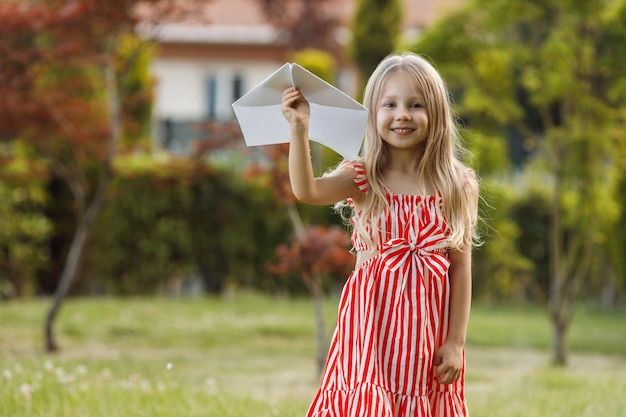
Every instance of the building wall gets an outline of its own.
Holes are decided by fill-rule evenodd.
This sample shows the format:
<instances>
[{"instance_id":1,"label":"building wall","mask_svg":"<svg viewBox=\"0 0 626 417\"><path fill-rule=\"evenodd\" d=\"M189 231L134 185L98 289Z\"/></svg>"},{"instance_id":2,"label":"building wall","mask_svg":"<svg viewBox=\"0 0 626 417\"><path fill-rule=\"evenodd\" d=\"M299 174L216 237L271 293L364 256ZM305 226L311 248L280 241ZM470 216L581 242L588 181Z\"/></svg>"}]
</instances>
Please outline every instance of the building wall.
<instances>
[{"instance_id":1,"label":"building wall","mask_svg":"<svg viewBox=\"0 0 626 417\"><path fill-rule=\"evenodd\" d=\"M280 40L285 36L265 22L258 0L213 0L204 7L210 23L198 24L181 23L162 26L162 32L157 36L159 45L152 69L156 82L154 118L158 144L183 153L188 151L190 143L202 135L190 125L206 120L229 121L235 119L231 104L242 95L263 80L288 60L286 48ZM405 16L403 27L405 35L414 36L435 19L462 4L466 0L404 0ZM329 13L337 14L348 27L357 0L336 0L330 3ZM337 77L337 87L351 95L355 95L356 77L351 68L340 68Z\"/></svg>"}]
</instances>

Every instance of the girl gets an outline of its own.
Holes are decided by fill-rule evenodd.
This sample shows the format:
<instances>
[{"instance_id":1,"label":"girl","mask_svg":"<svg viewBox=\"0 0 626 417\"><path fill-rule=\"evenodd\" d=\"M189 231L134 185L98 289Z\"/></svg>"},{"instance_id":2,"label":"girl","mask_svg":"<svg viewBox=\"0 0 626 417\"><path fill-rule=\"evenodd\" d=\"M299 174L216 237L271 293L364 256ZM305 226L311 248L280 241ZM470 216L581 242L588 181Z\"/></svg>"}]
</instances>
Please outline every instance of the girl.
<instances>
[{"instance_id":1,"label":"girl","mask_svg":"<svg viewBox=\"0 0 626 417\"><path fill-rule=\"evenodd\" d=\"M289 174L293 192L303 202L322 205L333 204L343 213L348 209L353 227L352 243L357 254L356 268L347 280L342 294L337 322L320 388L306 417L447 417L468 415L464 393L464 349L471 297L471 252L477 221L478 187L472 171L458 161L461 149L444 82L434 68L418 55L406 53L385 58L370 77L365 90L364 103L369 113L362 154L360 160L343 163L330 174L315 179L312 168L308 140L309 104L297 89L289 88L283 92L281 111L290 124Z\"/></svg>"}]
</instances>

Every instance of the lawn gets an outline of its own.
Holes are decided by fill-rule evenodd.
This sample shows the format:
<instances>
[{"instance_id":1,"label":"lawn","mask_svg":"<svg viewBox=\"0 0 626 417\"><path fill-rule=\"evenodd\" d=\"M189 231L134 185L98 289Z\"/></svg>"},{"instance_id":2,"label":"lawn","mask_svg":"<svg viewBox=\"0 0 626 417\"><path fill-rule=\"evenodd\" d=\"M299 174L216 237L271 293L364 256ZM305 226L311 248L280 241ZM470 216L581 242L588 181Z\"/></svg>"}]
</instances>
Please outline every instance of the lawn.
<instances>
[{"instance_id":1,"label":"lawn","mask_svg":"<svg viewBox=\"0 0 626 417\"><path fill-rule=\"evenodd\" d=\"M0 304L0 417L95 417L114 416L163 417L227 416L280 417L303 416L316 389L317 379L314 363L315 341L311 302L306 299L273 298L251 294L238 294L233 296L184 299L146 298L113 299L105 298L69 300L60 312L56 326L61 352L51 355L42 353L42 322L50 300L35 300ZM486 417L545 416L615 417L626 415L626 312L580 308L570 334L571 362L567 369L555 369L549 366L550 326L545 313L533 306L476 304L473 308L467 347L467 395L472 416ZM336 299L325 302L328 332L335 317Z\"/></svg>"}]
</instances>

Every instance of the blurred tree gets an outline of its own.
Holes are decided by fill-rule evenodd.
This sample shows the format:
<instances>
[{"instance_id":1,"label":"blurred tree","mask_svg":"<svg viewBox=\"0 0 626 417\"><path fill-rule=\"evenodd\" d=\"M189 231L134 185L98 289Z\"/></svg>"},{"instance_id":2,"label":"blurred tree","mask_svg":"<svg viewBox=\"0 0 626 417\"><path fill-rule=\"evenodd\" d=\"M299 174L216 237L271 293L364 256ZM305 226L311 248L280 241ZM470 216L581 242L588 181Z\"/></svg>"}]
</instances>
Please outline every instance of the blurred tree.
<instances>
[{"instance_id":1,"label":"blurred tree","mask_svg":"<svg viewBox=\"0 0 626 417\"><path fill-rule=\"evenodd\" d=\"M328 83L333 84L335 83L335 62L331 54L321 49L307 48L299 50L292 54L291 59L293 62L298 64Z\"/></svg>"},{"instance_id":2,"label":"blurred tree","mask_svg":"<svg viewBox=\"0 0 626 417\"><path fill-rule=\"evenodd\" d=\"M339 30L341 23L337 17L328 14L328 3L338 3L342 0L258 0L261 4L264 12L270 22L276 27L285 31L288 50L295 51L308 48L323 50L332 54L336 60L341 58L343 47Z\"/></svg>"},{"instance_id":3,"label":"blurred tree","mask_svg":"<svg viewBox=\"0 0 626 417\"><path fill-rule=\"evenodd\" d=\"M327 345L325 335L325 328L322 301L323 297L322 277L330 275L348 276L354 266L355 259L348 251L350 237L341 226L306 226L302 236L294 237L290 245L281 245L276 248L278 262L269 265L270 271L282 275L293 273L301 276L313 297L316 325L317 340L316 359L317 369L320 374L323 370L327 352Z\"/></svg>"},{"instance_id":4,"label":"blurred tree","mask_svg":"<svg viewBox=\"0 0 626 417\"><path fill-rule=\"evenodd\" d=\"M358 0L357 8L352 23L352 39L349 50L351 57L359 69L361 78L361 84L363 88L365 83L380 61L396 49L399 38L402 20L402 4L400 0Z\"/></svg>"},{"instance_id":5,"label":"blurred tree","mask_svg":"<svg viewBox=\"0 0 626 417\"><path fill-rule=\"evenodd\" d=\"M135 147L139 146L148 147L151 143L151 131L154 81L150 73L150 64L153 57L153 45L146 42L132 33L126 33L120 35L115 54L116 70L119 80L121 95L122 141L122 145Z\"/></svg>"},{"instance_id":6,"label":"blurred tree","mask_svg":"<svg viewBox=\"0 0 626 417\"><path fill-rule=\"evenodd\" d=\"M265 178L277 199L286 209L293 227L294 235L290 246L281 245L276 248L276 254L279 259L278 263L269 266L270 270L280 275L291 273L297 273L304 281L313 298L318 344L316 359L318 365L323 368L326 350L322 305L324 295L322 285L322 276L332 274L347 275L354 265L354 259L347 249L349 238L341 228L331 227L314 227L304 223L296 205L296 199L292 192L288 172L288 160L289 144L267 146L262 148L268 160L266 165L252 165L247 173L247 177Z\"/></svg>"},{"instance_id":7,"label":"blurred tree","mask_svg":"<svg viewBox=\"0 0 626 417\"><path fill-rule=\"evenodd\" d=\"M476 145L478 152L488 152L493 142L501 152L502 138L519 138L534 160L533 169L543 169L543 181L551 187L549 255L550 275L548 306L553 325L553 364L567 364L566 334L573 316L576 297L584 281L589 278L591 260L604 240L609 240L619 213L615 192L619 173L624 170L624 139L623 131L626 90L624 71L626 64L626 2L588 0L575 2L554 0L514 3L504 0L479 1L452 16L441 21L420 39L413 49L431 57L459 96L458 111L472 129L486 132ZM491 157L485 165L485 173L499 169L497 161Z\"/></svg>"},{"instance_id":8,"label":"blurred tree","mask_svg":"<svg viewBox=\"0 0 626 417\"><path fill-rule=\"evenodd\" d=\"M41 161L35 161L23 155L18 148L17 155L7 160L0 151L0 299L13 297L32 296L35 289L35 274L45 266L49 260L47 245L50 237L52 226L44 211L46 201L45 184L48 172Z\"/></svg>"},{"instance_id":9,"label":"blurred tree","mask_svg":"<svg viewBox=\"0 0 626 417\"><path fill-rule=\"evenodd\" d=\"M125 97L127 92L123 88L132 84L125 77L133 72L141 43L120 53L118 48L124 36L134 33L139 16L136 12L137 5L154 6L150 13L145 14L147 21L158 22L180 9L174 0L113 0L104 2L96 0L49 0L43 1L0 2L0 55L3 61L0 70L0 130L5 138L15 138L28 143L46 158L52 172L64 181L71 191L76 215L76 228L45 324L46 351L55 351L58 347L53 331L54 320L77 273L90 231L107 198L107 190L112 177L112 162L116 146L123 139Z\"/></svg>"}]
</instances>

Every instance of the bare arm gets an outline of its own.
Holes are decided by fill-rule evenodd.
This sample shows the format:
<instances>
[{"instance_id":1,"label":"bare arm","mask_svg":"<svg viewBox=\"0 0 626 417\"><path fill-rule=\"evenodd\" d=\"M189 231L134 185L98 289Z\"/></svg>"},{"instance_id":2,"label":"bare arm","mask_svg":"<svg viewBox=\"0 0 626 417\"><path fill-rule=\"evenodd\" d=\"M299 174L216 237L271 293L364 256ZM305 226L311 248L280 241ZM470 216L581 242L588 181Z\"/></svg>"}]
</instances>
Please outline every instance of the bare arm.
<instances>
[{"instance_id":1,"label":"bare arm","mask_svg":"<svg viewBox=\"0 0 626 417\"><path fill-rule=\"evenodd\" d=\"M354 181L355 173L351 170L337 171L331 175L317 178L314 175L311 161L309 139L309 126L310 106L304 97L299 91L289 87L283 93L281 111L289 123L291 136L289 156L289 173L292 189L297 199L306 203L324 205L332 204L349 197L360 198L360 193Z\"/></svg>"},{"instance_id":2,"label":"bare arm","mask_svg":"<svg viewBox=\"0 0 626 417\"><path fill-rule=\"evenodd\" d=\"M463 349L465 344L471 304L472 282L472 242L466 242L461 249L450 250L448 255L450 260L449 279L450 284L449 321L447 339L435 354L434 361L436 368L436 381L443 384L448 384L457 380L460 376L463 366ZM478 206L478 184L473 176L466 181L465 191L471 202L471 211L477 214ZM470 236L469 227L465 235Z\"/></svg>"},{"instance_id":3,"label":"bare arm","mask_svg":"<svg viewBox=\"0 0 626 417\"><path fill-rule=\"evenodd\" d=\"M450 285L449 320L447 339L435 354L434 361L436 368L436 381L443 384L449 384L459 379L463 366L463 350L465 343L471 303L471 244L467 244L462 250L453 250L449 252L450 265L449 274Z\"/></svg>"}]
</instances>

